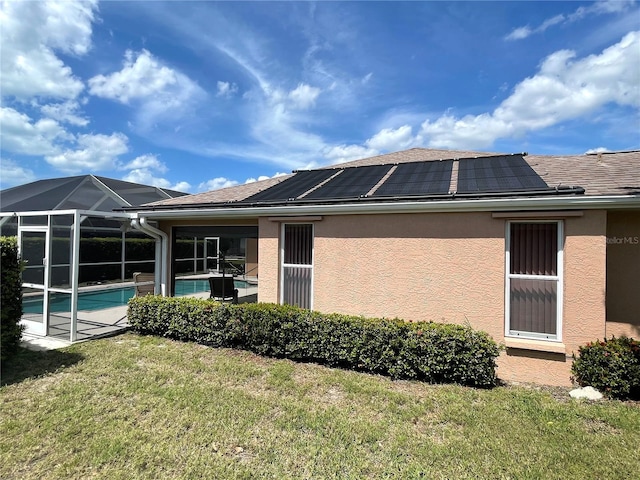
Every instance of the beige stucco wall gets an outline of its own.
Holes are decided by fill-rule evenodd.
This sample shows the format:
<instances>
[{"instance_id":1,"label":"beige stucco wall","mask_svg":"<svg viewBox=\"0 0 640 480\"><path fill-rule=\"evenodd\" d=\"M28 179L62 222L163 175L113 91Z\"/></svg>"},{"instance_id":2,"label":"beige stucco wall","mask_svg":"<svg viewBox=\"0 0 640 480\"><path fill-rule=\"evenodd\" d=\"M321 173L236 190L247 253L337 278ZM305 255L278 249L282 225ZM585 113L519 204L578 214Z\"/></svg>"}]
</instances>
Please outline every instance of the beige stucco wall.
<instances>
[{"instance_id":1,"label":"beige stucco wall","mask_svg":"<svg viewBox=\"0 0 640 480\"><path fill-rule=\"evenodd\" d=\"M461 323L468 322L489 327L492 334L500 334L503 315L504 279L504 222L492 220L490 213L480 214L413 214L327 217L315 226L314 265L314 308L321 311L333 311L367 316L398 317L412 321L445 321Z\"/></svg>"},{"instance_id":2,"label":"beige stucco wall","mask_svg":"<svg viewBox=\"0 0 640 480\"><path fill-rule=\"evenodd\" d=\"M258 302L264 302L279 303L278 289L279 287L279 267L280 261L279 256L279 241L280 223L272 221L266 218L259 218L258 262L260 274L258 289Z\"/></svg>"},{"instance_id":3,"label":"beige stucco wall","mask_svg":"<svg viewBox=\"0 0 640 480\"><path fill-rule=\"evenodd\" d=\"M609 212L607 224L607 314L606 337L625 335L636 338L640 338L640 211L616 211Z\"/></svg>"},{"instance_id":4,"label":"beige stucco wall","mask_svg":"<svg viewBox=\"0 0 640 480\"><path fill-rule=\"evenodd\" d=\"M504 342L504 281L505 219L492 218L491 212L474 213L431 213L419 214L326 216L315 223L313 308L317 310L380 317L397 317L412 321L426 320L467 324L487 332L500 343ZM582 344L604 335L605 305L605 251L606 211L592 211L565 220L564 347L560 346L561 353L533 350L541 345L524 348L509 348L500 356L498 374L502 379L561 385L570 385L571 354ZM259 226L260 301L278 302L278 255L280 223L261 218Z\"/></svg>"}]
</instances>

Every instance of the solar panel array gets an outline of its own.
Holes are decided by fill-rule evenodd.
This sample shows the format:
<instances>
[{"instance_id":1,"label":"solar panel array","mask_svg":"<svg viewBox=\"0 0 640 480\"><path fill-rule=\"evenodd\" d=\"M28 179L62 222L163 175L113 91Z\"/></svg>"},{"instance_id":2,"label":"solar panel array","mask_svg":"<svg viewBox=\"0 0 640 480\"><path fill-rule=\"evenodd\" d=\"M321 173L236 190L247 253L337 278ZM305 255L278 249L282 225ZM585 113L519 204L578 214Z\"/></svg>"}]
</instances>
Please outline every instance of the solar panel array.
<instances>
[{"instance_id":1,"label":"solar panel array","mask_svg":"<svg viewBox=\"0 0 640 480\"><path fill-rule=\"evenodd\" d=\"M521 191L546 189L548 186L521 156L511 155L509 156L485 157L470 159L461 159L459 162L457 192L464 193L517 192Z\"/></svg>"},{"instance_id":2,"label":"solar panel array","mask_svg":"<svg viewBox=\"0 0 640 480\"><path fill-rule=\"evenodd\" d=\"M350 168L344 169L342 173L334 178L329 182L309 194L304 198L319 200L343 198L358 198L366 195L386 174L390 169L392 165L377 165L373 166Z\"/></svg>"},{"instance_id":3,"label":"solar panel array","mask_svg":"<svg viewBox=\"0 0 640 480\"><path fill-rule=\"evenodd\" d=\"M285 203L293 201L342 201L352 199L370 198L374 199L412 197L424 197L450 194L450 185L456 160L429 161L355 167L340 169L323 169L297 172L294 176L265 190L245 199L240 203ZM548 189L547 185L520 155L498 156L462 159L458 159L457 193L467 194L506 193L511 192L518 193Z\"/></svg>"},{"instance_id":4,"label":"solar panel array","mask_svg":"<svg viewBox=\"0 0 640 480\"><path fill-rule=\"evenodd\" d=\"M311 170L307 171L299 171L292 177L282 182L251 196L244 200L247 202L284 201L298 197L329 178L337 172L334 170Z\"/></svg>"},{"instance_id":5,"label":"solar panel array","mask_svg":"<svg viewBox=\"0 0 640 480\"><path fill-rule=\"evenodd\" d=\"M391 175L372 195L372 197L429 195L440 194L446 194L449 190L453 164L453 160L440 161L418 162L399 164L395 170Z\"/></svg>"}]
</instances>

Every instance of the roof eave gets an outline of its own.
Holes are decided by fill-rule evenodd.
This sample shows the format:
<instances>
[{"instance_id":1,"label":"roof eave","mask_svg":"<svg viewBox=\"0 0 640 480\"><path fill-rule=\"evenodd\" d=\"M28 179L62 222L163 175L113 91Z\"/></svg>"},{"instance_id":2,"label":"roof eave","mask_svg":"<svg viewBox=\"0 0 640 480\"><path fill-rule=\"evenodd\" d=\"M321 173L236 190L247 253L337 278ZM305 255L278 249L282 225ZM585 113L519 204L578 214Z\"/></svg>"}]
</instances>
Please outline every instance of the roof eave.
<instances>
[{"instance_id":1,"label":"roof eave","mask_svg":"<svg viewBox=\"0 0 640 480\"><path fill-rule=\"evenodd\" d=\"M159 220L201 218L252 218L270 216L331 215L362 214L409 213L431 212L435 213L452 212L538 210L575 209L640 209L640 196L617 196L573 196L533 198L512 198L456 200L413 201L374 203L346 203L321 205L313 204L245 207L223 207L190 209L144 210L129 213L134 217L143 217Z\"/></svg>"}]
</instances>

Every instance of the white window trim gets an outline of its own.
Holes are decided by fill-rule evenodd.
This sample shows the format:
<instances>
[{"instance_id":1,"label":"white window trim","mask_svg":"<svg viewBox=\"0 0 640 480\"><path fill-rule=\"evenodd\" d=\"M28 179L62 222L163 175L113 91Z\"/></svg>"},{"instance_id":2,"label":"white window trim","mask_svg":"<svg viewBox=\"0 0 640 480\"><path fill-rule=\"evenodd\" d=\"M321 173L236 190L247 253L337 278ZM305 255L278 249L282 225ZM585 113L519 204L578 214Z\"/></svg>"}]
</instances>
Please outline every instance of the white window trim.
<instances>
[{"instance_id":1,"label":"white window trim","mask_svg":"<svg viewBox=\"0 0 640 480\"><path fill-rule=\"evenodd\" d=\"M517 338L562 343L563 321L564 264L564 224L563 220L548 219L528 219L524 220L510 220L506 222L505 233L505 328L505 338ZM552 336L545 334L539 334L532 332L518 332L517 334L511 333L510 324L510 319L511 307L510 303L511 293L511 278L557 281L556 316L557 320L556 329L556 336ZM510 274L510 254L511 224L529 224L531 223L553 223L557 224L557 275L532 275Z\"/></svg>"},{"instance_id":2,"label":"white window trim","mask_svg":"<svg viewBox=\"0 0 640 480\"><path fill-rule=\"evenodd\" d=\"M302 268L311 269L311 280L309 306L309 310L313 310L314 298L314 276L315 254L315 223L297 222L281 223L280 240L280 266L279 271L280 275L279 282L279 303L284 305L284 269L287 267ZM285 249L285 231L286 225L300 225L302 224L311 226L312 243L311 256L311 265L297 264L289 264L284 262L285 256L284 247Z\"/></svg>"}]
</instances>

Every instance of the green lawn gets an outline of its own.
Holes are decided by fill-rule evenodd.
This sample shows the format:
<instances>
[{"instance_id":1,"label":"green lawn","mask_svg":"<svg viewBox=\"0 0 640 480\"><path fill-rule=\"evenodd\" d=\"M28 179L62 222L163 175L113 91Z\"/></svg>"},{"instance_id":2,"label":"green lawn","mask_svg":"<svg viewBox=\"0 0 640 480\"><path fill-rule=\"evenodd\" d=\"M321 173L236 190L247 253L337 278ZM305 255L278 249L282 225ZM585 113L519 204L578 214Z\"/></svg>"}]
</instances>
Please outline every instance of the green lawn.
<instances>
[{"instance_id":1,"label":"green lawn","mask_svg":"<svg viewBox=\"0 0 640 480\"><path fill-rule=\"evenodd\" d=\"M425 478L636 478L640 469L640 403L610 401L595 403L570 400L564 391L518 387L503 387L487 390L425 384L261 357L245 352L210 348L128 333L116 337L78 344L60 351L44 352L22 351L16 360L3 365L0 422L0 475L1 479L86 478L128 479L137 478L268 478L272 479Z\"/></svg>"}]
</instances>

